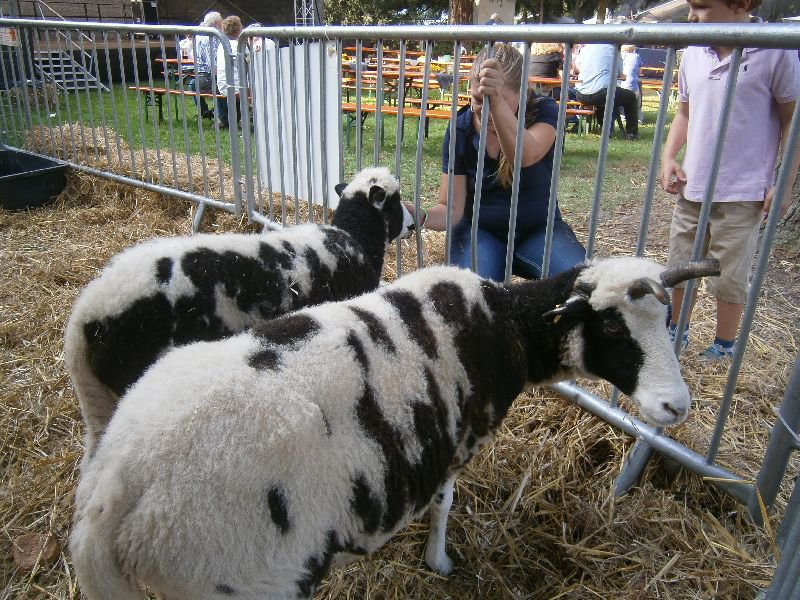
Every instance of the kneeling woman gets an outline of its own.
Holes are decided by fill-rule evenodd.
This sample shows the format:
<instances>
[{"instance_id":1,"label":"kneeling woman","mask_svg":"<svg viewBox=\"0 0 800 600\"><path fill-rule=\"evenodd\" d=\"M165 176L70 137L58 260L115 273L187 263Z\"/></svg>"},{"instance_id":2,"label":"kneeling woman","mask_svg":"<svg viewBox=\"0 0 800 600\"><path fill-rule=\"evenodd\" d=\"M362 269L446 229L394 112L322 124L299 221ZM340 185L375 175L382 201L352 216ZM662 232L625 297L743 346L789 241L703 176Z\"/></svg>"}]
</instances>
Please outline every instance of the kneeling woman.
<instances>
[{"instance_id":1,"label":"kneeling woman","mask_svg":"<svg viewBox=\"0 0 800 600\"><path fill-rule=\"evenodd\" d=\"M451 251L450 264L471 268L471 228L477 167L482 104L484 96L491 98L477 238L478 274L501 282L504 278L506 250L508 234L520 80L522 73L522 55L509 44L497 44L493 58L487 58L486 48L476 57L470 76L471 104L458 111L454 163ZM541 278L558 111L554 99L537 95L529 89L525 117L525 128L522 149L521 175L516 224L513 269L514 274L527 279ZM549 272L554 275L584 261L585 250L569 226L563 221L557 207ZM450 130L448 126L442 149L443 163L438 203L419 219L425 228L444 230L446 224Z\"/></svg>"}]
</instances>

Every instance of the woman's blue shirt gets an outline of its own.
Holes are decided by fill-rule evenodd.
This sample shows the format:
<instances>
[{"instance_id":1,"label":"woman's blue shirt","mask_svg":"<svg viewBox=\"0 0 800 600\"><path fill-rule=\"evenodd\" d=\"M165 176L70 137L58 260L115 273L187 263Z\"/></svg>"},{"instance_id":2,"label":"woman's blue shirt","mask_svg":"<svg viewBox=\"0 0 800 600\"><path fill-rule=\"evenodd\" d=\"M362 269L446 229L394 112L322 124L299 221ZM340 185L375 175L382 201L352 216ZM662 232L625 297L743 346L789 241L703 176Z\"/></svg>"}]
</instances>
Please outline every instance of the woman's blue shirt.
<instances>
[{"instance_id":1,"label":"woman's blue shirt","mask_svg":"<svg viewBox=\"0 0 800 600\"><path fill-rule=\"evenodd\" d=\"M554 154L554 144L540 161L521 169L520 190L517 211L516 237L524 237L533 230L546 224ZM496 176L499 160L490 158L487 153L484 162L484 174L482 186L479 227L499 237L507 237L510 212L511 189L502 187ZM454 175L467 175L467 190L463 220L470 222L472 218L478 157L479 135L472 126L473 112L469 105L459 110L456 122L456 134L454 164ZM538 113L534 123L546 123L556 128L558 115L558 104L550 97L536 97ZM444 140L442 152L442 172L447 174L449 162L450 127L448 126Z\"/></svg>"}]
</instances>

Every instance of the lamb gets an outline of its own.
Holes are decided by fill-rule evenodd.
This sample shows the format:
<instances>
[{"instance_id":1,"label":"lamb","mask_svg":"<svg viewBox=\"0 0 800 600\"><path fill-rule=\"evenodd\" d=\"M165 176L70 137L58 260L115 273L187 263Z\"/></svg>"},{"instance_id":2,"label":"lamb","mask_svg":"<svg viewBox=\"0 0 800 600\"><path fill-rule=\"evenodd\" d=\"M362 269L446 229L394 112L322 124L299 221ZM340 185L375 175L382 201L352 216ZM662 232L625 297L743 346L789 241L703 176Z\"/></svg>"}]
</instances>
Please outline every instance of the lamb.
<instances>
[{"instance_id":1,"label":"lamb","mask_svg":"<svg viewBox=\"0 0 800 600\"><path fill-rule=\"evenodd\" d=\"M159 360L124 396L77 488L71 551L79 581L88 599L140 600L142 584L166 598L201 600L310 598L329 568L378 549L395 533L430 508L431 526L425 556L427 564L439 573L450 574L453 564L445 552L446 523L456 474L491 437L524 386L578 376L607 379L631 397L647 420L661 427L679 424L686 418L690 399L664 325L669 297L665 287L695 276L719 273L716 261L704 261L668 270L647 259L619 258L590 262L547 280L504 286L452 266L422 269L360 298L303 309L226 340L178 347Z\"/></svg>"},{"instance_id":2,"label":"lamb","mask_svg":"<svg viewBox=\"0 0 800 600\"><path fill-rule=\"evenodd\" d=\"M299 308L331 300L342 300L376 288L380 281L384 255L391 240L410 235L414 220L400 201L399 184L386 168L368 168L358 173L349 185L340 184L335 187L341 198L330 227L307 224L264 234L209 234L155 239L121 252L84 290L76 301L65 331L65 363L79 400L85 424L85 457L89 457L113 412L120 396L168 348L197 341L220 339Z\"/></svg>"}]
</instances>

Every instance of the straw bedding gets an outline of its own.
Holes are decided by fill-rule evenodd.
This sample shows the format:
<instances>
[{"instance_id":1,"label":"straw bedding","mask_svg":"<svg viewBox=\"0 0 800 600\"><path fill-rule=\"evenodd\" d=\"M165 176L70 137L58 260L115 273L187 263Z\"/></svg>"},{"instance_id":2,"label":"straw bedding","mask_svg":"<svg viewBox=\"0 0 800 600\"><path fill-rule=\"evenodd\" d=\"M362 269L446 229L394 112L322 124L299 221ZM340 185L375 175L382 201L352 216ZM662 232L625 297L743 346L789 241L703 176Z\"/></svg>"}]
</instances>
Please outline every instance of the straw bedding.
<instances>
[{"instance_id":1,"label":"straw bedding","mask_svg":"<svg viewBox=\"0 0 800 600\"><path fill-rule=\"evenodd\" d=\"M475 458L458 481L446 545L458 568L448 579L429 572L422 561L427 523L414 523L375 555L328 575L316 598L335 599L429 598L433 599L612 598L627 599L752 598L769 583L773 570L774 533L792 482L786 481L768 528L754 527L741 506L693 474L680 473L674 481L665 481L655 462L639 487L615 499L612 485L633 440L545 389L521 394L493 444ZM0 505L4 552L0 561L1 598L79 598L79 594L66 545L81 447L82 426L76 401L63 367L63 327L75 296L115 252L153 235L188 234L191 220L187 204L73 172L67 189L53 206L26 213L0 212L0 345L2 475ZM799 278L796 261L774 257L718 461L748 480L754 478L797 350ZM713 429L715 412L725 381L724 370L701 366L693 356L705 345L713 328L712 305L701 298L693 324L690 350L681 361L696 402L688 423L670 433L701 454ZM598 247L601 254L630 253L638 224L638 209L623 206L603 219ZM29 573L14 566L12 541L30 533L54 537L62 548L53 561L43 560ZM209 210L202 225L206 231L255 230L231 215ZM667 215L655 213L651 249L656 258L663 258ZM423 245L427 263L443 261L443 236L426 231ZM404 241L403 262L409 270L416 264L416 240ZM579 215L566 215L581 233L586 231ZM387 278L395 278L393 254L387 261ZM592 384L594 390L607 392L607 385ZM789 473L799 471L796 458Z\"/></svg>"}]
</instances>

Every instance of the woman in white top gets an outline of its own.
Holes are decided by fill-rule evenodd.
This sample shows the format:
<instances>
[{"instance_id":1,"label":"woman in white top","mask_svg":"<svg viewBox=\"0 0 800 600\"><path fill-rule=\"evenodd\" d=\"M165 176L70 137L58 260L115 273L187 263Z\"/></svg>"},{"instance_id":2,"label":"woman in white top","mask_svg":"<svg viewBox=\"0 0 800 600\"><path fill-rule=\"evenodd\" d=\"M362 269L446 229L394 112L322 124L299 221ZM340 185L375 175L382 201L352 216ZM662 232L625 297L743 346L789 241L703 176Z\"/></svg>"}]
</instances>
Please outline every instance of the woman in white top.
<instances>
[{"instance_id":1,"label":"woman in white top","mask_svg":"<svg viewBox=\"0 0 800 600\"><path fill-rule=\"evenodd\" d=\"M620 81L618 85L634 92L637 96L639 123L643 122L641 90L639 76L641 65L641 58L635 45L630 45L626 44L621 46L621 56L622 54L624 80Z\"/></svg>"},{"instance_id":2,"label":"woman in white top","mask_svg":"<svg viewBox=\"0 0 800 600\"><path fill-rule=\"evenodd\" d=\"M226 69L225 50L221 44L217 49L216 63L217 87L220 94L227 95L229 86L233 86L236 91L237 124L241 116L239 101L239 95L240 81L236 54L238 50L238 40L243 28L241 20L237 15L226 17L223 22L222 31L229 39L233 55L232 62L233 69L230 75ZM217 99L218 126L224 128L229 126L228 117L228 104L227 99Z\"/></svg>"}]
</instances>

